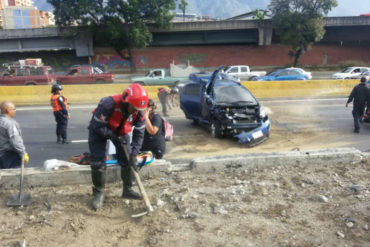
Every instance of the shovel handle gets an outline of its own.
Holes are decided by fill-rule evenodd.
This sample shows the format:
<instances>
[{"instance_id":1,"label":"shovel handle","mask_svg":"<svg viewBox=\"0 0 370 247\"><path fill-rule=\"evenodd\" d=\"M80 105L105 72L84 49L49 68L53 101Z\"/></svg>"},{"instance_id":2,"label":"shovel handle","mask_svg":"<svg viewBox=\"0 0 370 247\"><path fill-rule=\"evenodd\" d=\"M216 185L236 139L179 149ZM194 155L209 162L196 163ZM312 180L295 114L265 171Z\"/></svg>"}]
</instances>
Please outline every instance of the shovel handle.
<instances>
[{"instance_id":1,"label":"shovel handle","mask_svg":"<svg viewBox=\"0 0 370 247\"><path fill-rule=\"evenodd\" d=\"M24 170L24 153L21 157L21 171L20 182L20 186L19 197L20 199L23 191L23 186Z\"/></svg>"},{"instance_id":2,"label":"shovel handle","mask_svg":"<svg viewBox=\"0 0 370 247\"><path fill-rule=\"evenodd\" d=\"M139 175L134 168L130 166L131 171L133 174L135 178L135 180L138 185L140 192L142 196L148 212L152 212L153 211L153 207L152 207L148 197L146 193L145 189L142 183ZM128 149L125 143L122 143L121 146L126 157L127 162L129 163L130 158L129 154Z\"/></svg>"},{"instance_id":3,"label":"shovel handle","mask_svg":"<svg viewBox=\"0 0 370 247\"><path fill-rule=\"evenodd\" d=\"M147 195L144 187L142 183L139 175L132 166L131 169L131 170L134 176L139 188L140 192L142 196L148 212L152 212L153 210L152 206L151 205L150 201Z\"/></svg>"}]
</instances>

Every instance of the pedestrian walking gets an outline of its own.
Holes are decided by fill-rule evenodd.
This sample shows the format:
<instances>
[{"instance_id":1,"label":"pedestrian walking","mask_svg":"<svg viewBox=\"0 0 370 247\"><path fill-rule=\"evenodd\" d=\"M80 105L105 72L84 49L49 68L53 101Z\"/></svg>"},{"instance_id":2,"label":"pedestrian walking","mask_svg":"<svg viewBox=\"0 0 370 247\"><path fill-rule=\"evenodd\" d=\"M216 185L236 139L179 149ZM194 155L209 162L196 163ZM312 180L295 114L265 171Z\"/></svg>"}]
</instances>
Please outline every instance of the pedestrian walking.
<instances>
[{"instance_id":1,"label":"pedestrian walking","mask_svg":"<svg viewBox=\"0 0 370 247\"><path fill-rule=\"evenodd\" d=\"M16 112L16 107L12 102L8 101L4 101L0 103L1 114L0 117L0 169L17 168L21 166L23 157L25 163L27 164L29 160L29 157L26 151L22 136L20 127L18 123L14 119Z\"/></svg>"},{"instance_id":2,"label":"pedestrian walking","mask_svg":"<svg viewBox=\"0 0 370 247\"><path fill-rule=\"evenodd\" d=\"M178 106L178 101L179 89L177 85L176 85L172 87L170 91L170 97L169 95L170 101L170 102L173 108Z\"/></svg>"},{"instance_id":3,"label":"pedestrian walking","mask_svg":"<svg viewBox=\"0 0 370 247\"><path fill-rule=\"evenodd\" d=\"M370 90L366 85L366 79L367 78L363 77L360 80L360 84L356 85L349 96L345 106L348 107L348 104L352 102L353 100L353 108L352 113L354 121L354 133L359 133L360 129L360 121L364 113L365 108L366 106L368 110L369 109L370 103Z\"/></svg>"},{"instance_id":4,"label":"pedestrian walking","mask_svg":"<svg viewBox=\"0 0 370 247\"><path fill-rule=\"evenodd\" d=\"M67 98L63 96L61 92L63 90L62 86L58 84L54 84L52 87L51 93L52 93L50 101L56 123L56 127L57 143L62 144L69 144L69 141L67 139L67 132L68 120L70 119L69 108L67 100Z\"/></svg>"},{"instance_id":5,"label":"pedestrian walking","mask_svg":"<svg viewBox=\"0 0 370 247\"><path fill-rule=\"evenodd\" d=\"M157 95L161 104L162 108L162 113L164 117L169 117L167 108L171 109L170 100L170 94L171 94L169 89L168 88L160 87L159 89L158 87L158 91Z\"/></svg>"},{"instance_id":6,"label":"pedestrian walking","mask_svg":"<svg viewBox=\"0 0 370 247\"><path fill-rule=\"evenodd\" d=\"M144 112L148 103L148 92L139 84L135 83L126 88L123 93L103 98L93 112L93 115L89 125L89 135L88 140L90 152L90 159L91 173L93 185L93 197L92 206L95 210L103 206L105 195L106 167L106 143L109 138L115 146L118 164L121 166L121 178L123 181L123 188L122 197L127 198L140 200L141 196L132 189L132 175L130 167L136 168L137 162L137 156L141 148L144 138L145 125ZM130 155L128 161L121 145L126 145ZM130 143L130 135L132 131L132 139ZM131 130L134 125L134 131Z\"/></svg>"}]
</instances>

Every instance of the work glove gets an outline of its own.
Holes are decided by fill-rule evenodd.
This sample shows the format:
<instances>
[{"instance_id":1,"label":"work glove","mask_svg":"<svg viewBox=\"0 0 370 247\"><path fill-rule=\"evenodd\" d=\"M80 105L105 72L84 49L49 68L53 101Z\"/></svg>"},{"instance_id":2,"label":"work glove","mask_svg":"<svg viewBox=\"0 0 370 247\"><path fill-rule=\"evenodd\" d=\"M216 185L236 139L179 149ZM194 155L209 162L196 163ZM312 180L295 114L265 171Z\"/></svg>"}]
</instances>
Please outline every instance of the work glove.
<instances>
[{"instance_id":1,"label":"work glove","mask_svg":"<svg viewBox=\"0 0 370 247\"><path fill-rule=\"evenodd\" d=\"M29 157L28 153L25 153L23 157L25 165L26 164L30 163L29 162Z\"/></svg>"},{"instance_id":2,"label":"work glove","mask_svg":"<svg viewBox=\"0 0 370 247\"><path fill-rule=\"evenodd\" d=\"M129 167L130 166L136 171L138 170L137 163L137 159L136 155L130 155L129 163Z\"/></svg>"}]
</instances>

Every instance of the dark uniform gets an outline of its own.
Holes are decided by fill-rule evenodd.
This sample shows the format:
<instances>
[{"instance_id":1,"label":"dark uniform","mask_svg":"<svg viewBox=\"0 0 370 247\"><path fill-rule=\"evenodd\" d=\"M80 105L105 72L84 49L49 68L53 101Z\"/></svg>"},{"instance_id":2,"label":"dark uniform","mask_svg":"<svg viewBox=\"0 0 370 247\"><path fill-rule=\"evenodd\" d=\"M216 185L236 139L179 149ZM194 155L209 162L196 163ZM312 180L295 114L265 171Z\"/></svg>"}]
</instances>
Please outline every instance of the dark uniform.
<instances>
[{"instance_id":1,"label":"dark uniform","mask_svg":"<svg viewBox=\"0 0 370 247\"><path fill-rule=\"evenodd\" d=\"M144 137L145 126L144 111L138 111L133 114L129 114L128 109L129 103L122 102L122 95L120 94L103 98L94 111L89 127L89 135L88 139L91 158L91 169L93 185L93 193L94 197L93 206L96 209L101 207L104 199L105 175L106 166L105 162L106 156L106 148L107 140L111 139L116 148L117 159L121 169L121 177L123 181L123 192L122 197L137 199L141 199L138 193L132 191L132 177L129 164L120 144L127 145L130 155L130 160L136 161L136 157L140 150ZM132 140L130 145L130 135L133 125ZM147 101L147 94L146 97L146 103Z\"/></svg>"},{"instance_id":2,"label":"dark uniform","mask_svg":"<svg viewBox=\"0 0 370 247\"><path fill-rule=\"evenodd\" d=\"M67 137L68 116L69 116L68 110L69 108L68 103L66 98L58 93L57 92L62 89L61 88L61 86L59 90L54 90L50 100L54 115L56 123L57 123L56 127L57 143L59 143L68 144Z\"/></svg>"},{"instance_id":3,"label":"dark uniform","mask_svg":"<svg viewBox=\"0 0 370 247\"><path fill-rule=\"evenodd\" d=\"M361 78L361 83L355 86L352 91L347 101L347 105L351 102L353 101L353 108L352 113L354 121L354 132L358 133L360 129L360 120L364 112L366 106L367 106L369 110L370 102L370 91L368 87L366 85L366 78L362 77L364 78Z\"/></svg>"}]
</instances>

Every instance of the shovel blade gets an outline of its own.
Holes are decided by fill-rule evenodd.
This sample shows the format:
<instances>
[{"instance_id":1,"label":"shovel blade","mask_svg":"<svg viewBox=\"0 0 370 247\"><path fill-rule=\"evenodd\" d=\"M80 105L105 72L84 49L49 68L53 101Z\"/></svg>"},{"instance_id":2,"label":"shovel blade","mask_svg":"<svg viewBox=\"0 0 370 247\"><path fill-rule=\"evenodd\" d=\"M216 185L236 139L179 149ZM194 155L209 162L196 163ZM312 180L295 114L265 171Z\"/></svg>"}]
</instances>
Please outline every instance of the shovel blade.
<instances>
[{"instance_id":1,"label":"shovel blade","mask_svg":"<svg viewBox=\"0 0 370 247\"><path fill-rule=\"evenodd\" d=\"M138 218L144 216L148 214L148 211L143 212L138 214L135 214L131 215L131 218Z\"/></svg>"},{"instance_id":2,"label":"shovel blade","mask_svg":"<svg viewBox=\"0 0 370 247\"><path fill-rule=\"evenodd\" d=\"M9 200L6 205L10 207L27 206L29 205L31 201L31 197L30 194L16 194L18 195L13 195Z\"/></svg>"}]
</instances>

